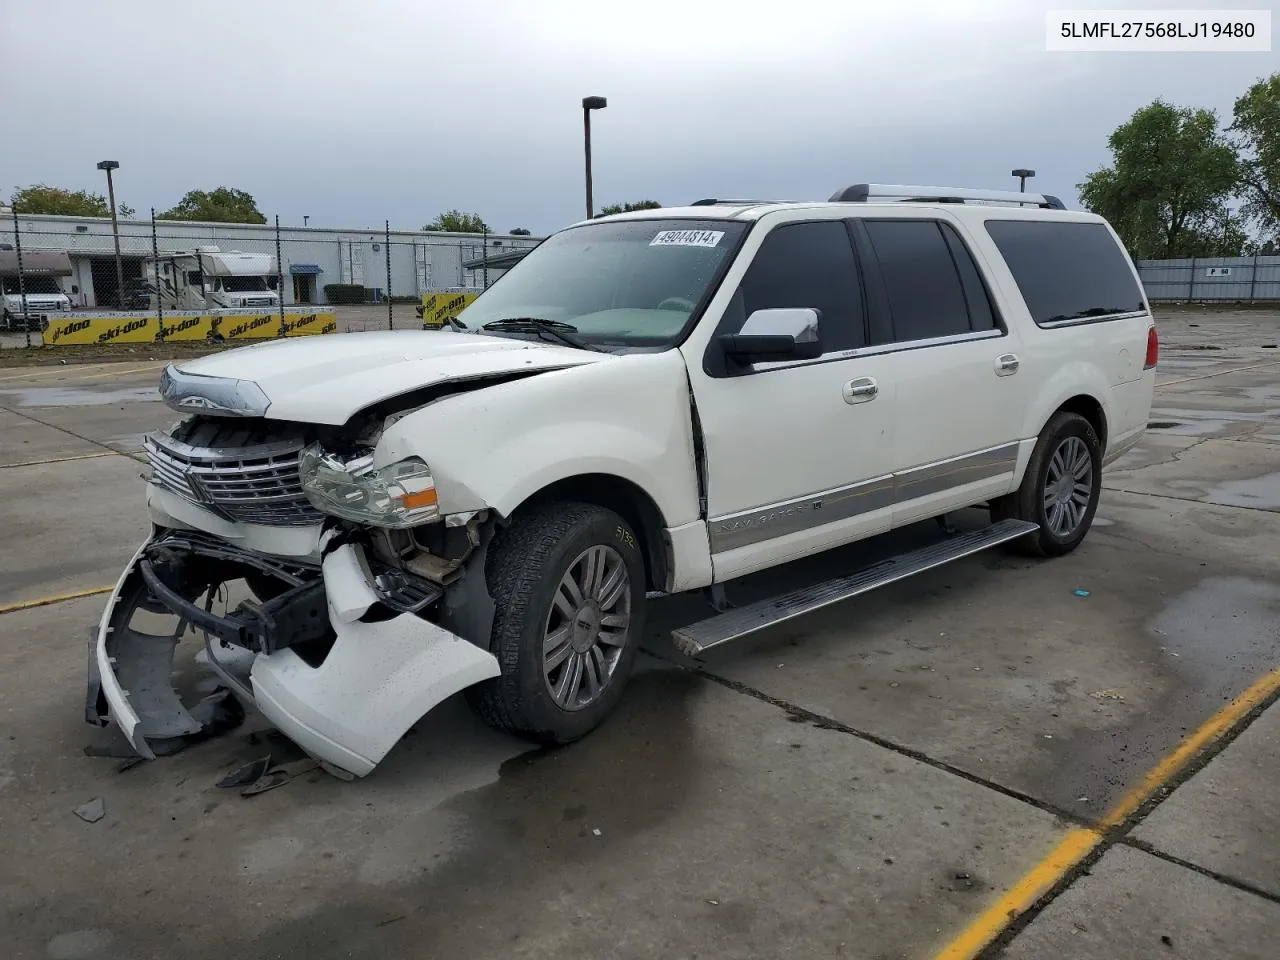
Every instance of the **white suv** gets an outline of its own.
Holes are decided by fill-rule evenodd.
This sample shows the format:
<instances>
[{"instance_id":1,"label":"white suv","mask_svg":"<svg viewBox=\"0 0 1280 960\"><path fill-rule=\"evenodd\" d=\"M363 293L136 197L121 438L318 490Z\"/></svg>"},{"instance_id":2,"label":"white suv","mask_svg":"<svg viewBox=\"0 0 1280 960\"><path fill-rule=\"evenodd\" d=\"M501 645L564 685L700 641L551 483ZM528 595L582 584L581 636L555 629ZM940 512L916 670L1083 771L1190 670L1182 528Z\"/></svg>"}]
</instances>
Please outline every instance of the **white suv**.
<instances>
[{"instance_id":1,"label":"white suv","mask_svg":"<svg viewBox=\"0 0 1280 960\"><path fill-rule=\"evenodd\" d=\"M163 682L188 624L204 636L207 660L229 686L338 776L365 776L425 711L462 688L488 722L539 742L567 742L588 733L618 704L641 638L648 597L706 588L719 614L675 632L676 645L690 654L1004 541L1050 557L1075 549L1091 526L1104 468L1143 435L1151 403L1158 346L1150 310L1132 263L1107 222L1042 195L859 184L823 202L709 201L582 222L551 236L441 331L367 333L266 343L170 366L160 392L186 419L147 440L151 469L146 498L155 530L124 571L91 643L88 719L118 725L141 755L153 758L157 742L200 732L201 723ZM725 604L726 581L909 524L986 504L990 525L958 534L871 568L743 608ZM179 624L165 643L131 625L138 610L170 612Z\"/></svg>"}]
</instances>

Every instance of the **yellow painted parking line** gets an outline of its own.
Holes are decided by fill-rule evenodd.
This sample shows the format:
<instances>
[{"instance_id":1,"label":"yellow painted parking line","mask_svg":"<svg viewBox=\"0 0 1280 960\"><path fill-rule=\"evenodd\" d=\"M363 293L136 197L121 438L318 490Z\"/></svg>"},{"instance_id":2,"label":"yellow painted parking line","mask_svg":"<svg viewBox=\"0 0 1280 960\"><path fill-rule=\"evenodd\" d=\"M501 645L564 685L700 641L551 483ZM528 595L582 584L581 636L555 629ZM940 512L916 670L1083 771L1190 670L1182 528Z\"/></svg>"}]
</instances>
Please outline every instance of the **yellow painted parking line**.
<instances>
[{"instance_id":1,"label":"yellow painted parking line","mask_svg":"<svg viewBox=\"0 0 1280 960\"><path fill-rule=\"evenodd\" d=\"M1180 773L1204 748L1229 731L1255 707L1280 689L1280 668L1263 676L1184 739L1148 771L1144 776L1106 815L1095 827L1079 827L1068 832L1051 851L935 955L935 960L970 960L995 939L1103 842L1108 831L1120 826L1147 803L1161 788Z\"/></svg>"},{"instance_id":2,"label":"yellow painted parking line","mask_svg":"<svg viewBox=\"0 0 1280 960\"><path fill-rule=\"evenodd\" d=\"M1161 382L1155 384L1156 389L1176 384L1206 379L1273 366L1280 364L1280 360L1260 363L1221 371L1214 373L1193 376Z\"/></svg>"},{"instance_id":3,"label":"yellow painted parking line","mask_svg":"<svg viewBox=\"0 0 1280 960\"><path fill-rule=\"evenodd\" d=\"M120 369L122 365L118 363L56 368L44 377L34 376L30 373L0 377L0 381L27 381L40 384L51 382L74 382L84 380L113 378L160 369L170 361L152 361L144 365ZM35 368L35 372L43 372L49 368ZM67 374L79 374L74 377Z\"/></svg>"},{"instance_id":4,"label":"yellow painted parking line","mask_svg":"<svg viewBox=\"0 0 1280 960\"><path fill-rule=\"evenodd\" d=\"M115 587L111 586L102 586L29 600L0 606L0 614L4 614L63 602L110 592Z\"/></svg>"}]
</instances>

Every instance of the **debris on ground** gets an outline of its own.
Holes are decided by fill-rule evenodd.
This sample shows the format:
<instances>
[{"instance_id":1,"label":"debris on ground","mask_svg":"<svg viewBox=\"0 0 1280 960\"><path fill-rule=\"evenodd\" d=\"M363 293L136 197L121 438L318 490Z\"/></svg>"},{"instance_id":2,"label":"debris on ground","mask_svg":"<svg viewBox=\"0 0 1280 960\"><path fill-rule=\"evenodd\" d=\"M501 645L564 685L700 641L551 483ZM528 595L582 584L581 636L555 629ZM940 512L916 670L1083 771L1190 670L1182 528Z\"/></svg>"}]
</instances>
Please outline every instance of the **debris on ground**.
<instances>
[{"instance_id":1,"label":"debris on ground","mask_svg":"<svg viewBox=\"0 0 1280 960\"><path fill-rule=\"evenodd\" d=\"M226 789L241 788L241 796L250 797L277 788L304 774L319 768L319 763L310 757L284 759L278 751L255 759L227 773L215 786ZM285 756L294 756L300 752L296 750L283 752ZM251 733L250 742L257 742L259 738Z\"/></svg>"},{"instance_id":2,"label":"debris on ground","mask_svg":"<svg viewBox=\"0 0 1280 960\"><path fill-rule=\"evenodd\" d=\"M1104 699L1120 701L1124 701L1124 696L1114 689L1106 689L1092 692L1090 696L1096 699Z\"/></svg>"},{"instance_id":3,"label":"debris on ground","mask_svg":"<svg viewBox=\"0 0 1280 960\"><path fill-rule=\"evenodd\" d=\"M105 801L101 798L95 798L76 808L74 812L79 818L89 823L94 823L100 821L105 815Z\"/></svg>"},{"instance_id":4,"label":"debris on ground","mask_svg":"<svg viewBox=\"0 0 1280 960\"><path fill-rule=\"evenodd\" d=\"M1090 591L1078 588L1073 591L1073 593L1075 596L1084 598L1090 596Z\"/></svg>"}]
</instances>

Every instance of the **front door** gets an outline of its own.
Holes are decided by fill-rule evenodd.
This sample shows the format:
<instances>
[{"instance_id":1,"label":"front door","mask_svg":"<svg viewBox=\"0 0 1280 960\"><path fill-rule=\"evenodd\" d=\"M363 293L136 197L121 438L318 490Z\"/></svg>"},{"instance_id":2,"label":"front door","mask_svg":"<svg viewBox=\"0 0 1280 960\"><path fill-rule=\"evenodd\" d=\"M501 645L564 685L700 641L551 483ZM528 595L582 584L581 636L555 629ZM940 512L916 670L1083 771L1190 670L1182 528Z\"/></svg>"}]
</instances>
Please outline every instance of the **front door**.
<instances>
[{"instance_id":1,"label":"front door","mask_svg":"<svg viewBox=\"0 0 1280 960\"><path fill-rule=\"evenodd\" d=\"M736 334L753 311L769 308L812 308L820 311L819 334L824 352L819 359L758 363L744 371L727 364L713 339L707 349L685 347L693 394L705 446L707 512L714 578L717 583L889 528L892 504L892 432L895 387L881 372L884 358L849 355L866 344L866 320L859 274L848 229L840 220L781 223L765 235L716 331Z\"/></svg>"}]
</instances>

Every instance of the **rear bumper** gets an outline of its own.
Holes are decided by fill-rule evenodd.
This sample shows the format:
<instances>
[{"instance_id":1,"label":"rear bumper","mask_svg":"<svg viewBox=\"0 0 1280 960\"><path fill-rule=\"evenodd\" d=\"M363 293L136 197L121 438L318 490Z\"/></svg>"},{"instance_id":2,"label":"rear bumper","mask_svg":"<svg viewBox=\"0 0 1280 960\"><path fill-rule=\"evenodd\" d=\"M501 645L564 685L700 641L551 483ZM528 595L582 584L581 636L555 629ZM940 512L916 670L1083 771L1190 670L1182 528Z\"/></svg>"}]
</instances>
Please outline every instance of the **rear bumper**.
<instances>
[{"instance_id":1,"label":"rear bumper","mask_svg":"<svg viewBox=\"0 0 1280 960\"><path fill-rule=\"evenodd\" d=\"M305 661L290 645L288 628L267 630L260 625L245 632L242 619L204 614L204 621L190 616L192 603L157 581L154 570L145 573L151 539L138 549L115 586L90 643L85 719L100 726L113 721L140 756L154 760L156 753L149 741L192 735L201 729L169 683L177 637L147 635L129 628L140 601L161 606L196 623L204 634L255 650L246 685L232 684L273 724L333 772L360 777L368 775L410 727L437 704L465 687L500 674L494 655L410 612L369 623L360 620L379 599L354 546L347 544L327 554L322 567L324 609L334 642L317 666Z\"/></svg>"}]
</instances>

